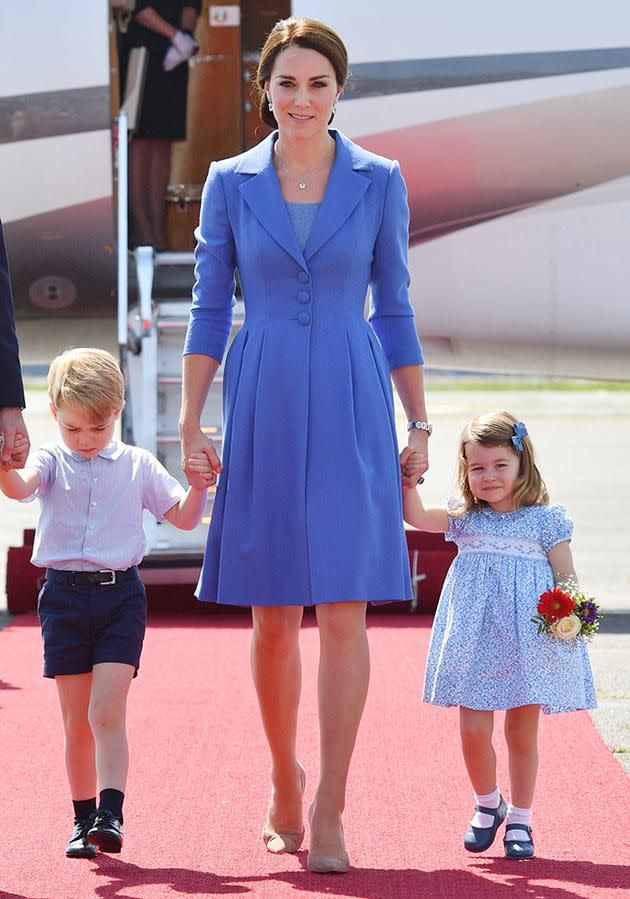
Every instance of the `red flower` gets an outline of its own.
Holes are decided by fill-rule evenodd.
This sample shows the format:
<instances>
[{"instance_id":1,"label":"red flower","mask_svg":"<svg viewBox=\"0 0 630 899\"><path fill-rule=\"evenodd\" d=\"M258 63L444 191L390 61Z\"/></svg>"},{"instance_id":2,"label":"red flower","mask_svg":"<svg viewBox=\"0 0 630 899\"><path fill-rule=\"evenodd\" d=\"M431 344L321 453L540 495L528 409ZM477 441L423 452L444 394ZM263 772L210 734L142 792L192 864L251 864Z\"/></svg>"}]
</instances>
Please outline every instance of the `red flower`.
<instances>
[{"instance_id":1,"label":"red flower","mask_svg":"<svg viewBox=\"0 0 630 899\"><path fill-rule=\"evenodd\" d=\"M568 593L556 587L554 587L541 595L537 608L539 614L544 615L548 622L554 622L571 614L575 607L575 601Z\"/></svg>"}]
</instances>

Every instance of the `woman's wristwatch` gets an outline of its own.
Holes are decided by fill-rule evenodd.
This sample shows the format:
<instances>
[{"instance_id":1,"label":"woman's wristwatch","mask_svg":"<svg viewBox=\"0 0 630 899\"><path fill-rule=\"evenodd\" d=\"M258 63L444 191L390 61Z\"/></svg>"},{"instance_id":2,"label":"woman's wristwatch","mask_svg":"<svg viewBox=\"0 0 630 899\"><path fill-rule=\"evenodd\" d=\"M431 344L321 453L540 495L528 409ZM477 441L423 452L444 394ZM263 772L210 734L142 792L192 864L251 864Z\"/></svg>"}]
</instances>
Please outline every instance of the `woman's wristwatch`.
<instances>
[{"instance_id":1,"label":"woman's wristwatch","mask_svg":"<svg viewBox=\"0 0 630 899\"><path fill-rule=\"evenodd\" d=\"M426 431L428 435L431 435L433 428L432 424L428 421L414 420L410 420L407 424L407 430L410 431L415 429L422 430Z\"/></svg>"}]
</instances>

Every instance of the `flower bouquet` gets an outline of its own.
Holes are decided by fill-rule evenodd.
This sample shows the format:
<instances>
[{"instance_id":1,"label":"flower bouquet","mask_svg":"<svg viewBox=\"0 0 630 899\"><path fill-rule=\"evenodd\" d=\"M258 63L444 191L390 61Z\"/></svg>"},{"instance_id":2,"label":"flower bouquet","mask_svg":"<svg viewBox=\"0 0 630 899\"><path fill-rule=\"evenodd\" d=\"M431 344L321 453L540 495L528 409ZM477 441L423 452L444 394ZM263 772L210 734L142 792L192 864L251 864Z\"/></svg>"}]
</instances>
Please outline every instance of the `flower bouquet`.
<instances>
[{"instance_id":1,"label":"flower bouquet","mask_svg":"<svg viewBox=\"0 0 630 899\"><path fill-rule=\"evenodd\" d=\"M565 641L575 641L579 638L590 640L599 628L599 623L603 616L599 612L599 605L593 597L587 597L579 588L575 582L570 581L544 592L540 597L537 607L538 614L531 620L537 625L539 634L544 633L553 638Z\"/></svg>"}]
</instances>

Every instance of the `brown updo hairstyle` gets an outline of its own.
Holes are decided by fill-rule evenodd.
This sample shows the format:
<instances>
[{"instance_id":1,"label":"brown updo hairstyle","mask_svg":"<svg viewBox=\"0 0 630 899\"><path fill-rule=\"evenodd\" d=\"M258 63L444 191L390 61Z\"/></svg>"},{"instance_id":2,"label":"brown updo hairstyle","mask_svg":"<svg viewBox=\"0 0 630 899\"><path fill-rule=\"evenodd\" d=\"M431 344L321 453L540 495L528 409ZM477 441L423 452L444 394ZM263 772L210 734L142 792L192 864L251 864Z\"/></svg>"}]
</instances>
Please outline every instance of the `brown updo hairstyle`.
<instances>
[{"instance_id":1,"label":"brown updo hairstyle","mask_svg":"<svg viewBox=\"0 0 630 899\"><path fill-rule=\"evenodd\" d=\"M345 45L337 33L322 22L308 18L291 18L278 21L268 36L262 49L258 66L256 79L259 96L259 112L261 120L272 129L277 128L277 122L273 112L269 110L267 98L264 87L266 82L270 80L275 61L279 54L291 46L297 46L316 51L328 59L334 70L338 87L343 89L348 76L348 55ZM334 112L329 123L334 119Z\"/></svg>"},{"instance_id":2,"label":"brown updo hairstyle","mask_svg":"<svg viewBox=\"0 0 630 899\"><path fill-rule=\"evenodd\" d=\"M535 463L533 445L528 435L522 438L523 452L516 451L511 439L514 435L514 426L518 420L507 411L493 411L479 416L467 425L461 434L456 485L459 498L463 501L463 507L456 510L462 514L475 508L488 505L485 501L479 500L472 494L468 482L468 461L466 457L466 446L470 444L491 447L505 446L519 458L520 464L515 495L515 508L531 505L548 505L550 500L547 488Z\"/></svg>"}]
</instances>

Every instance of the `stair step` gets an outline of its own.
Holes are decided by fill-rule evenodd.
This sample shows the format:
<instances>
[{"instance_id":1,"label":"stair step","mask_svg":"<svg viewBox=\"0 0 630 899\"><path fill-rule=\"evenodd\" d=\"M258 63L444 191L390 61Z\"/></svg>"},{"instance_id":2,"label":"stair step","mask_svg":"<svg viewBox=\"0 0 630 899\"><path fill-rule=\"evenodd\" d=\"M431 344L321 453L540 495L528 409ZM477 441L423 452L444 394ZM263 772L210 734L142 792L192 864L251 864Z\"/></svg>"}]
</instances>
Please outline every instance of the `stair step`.
<instances>
[{"instance_id":1,"label":"stair step","mask_svg":"<svg viewBox=\"0 0 630 899\"><path fill-rule=\"evenodd\" d=\"M185 331L188 326L188 319L158 318L156 321L157 330L161 332L170 331ZM234 318L232 324L232 328L236 330L240 329L243 325L245 319Z\"/></svg>"},{"instance_id":2,"label":"stair step","mask_svg":"<svg viewBox=\"0 0 630 899\"><path fill-rule=\"evenodd\" d=\"M158 385L175 385L182 386L182 376L159 375L158 378ZM223 375L219 373L213 379L212 385L221 384L223 383Z\"/></svg>"},{"instance_id":3,"label":"stair step","mask_svg":"<svg viewBox=\"0 0 630 899\"><path fill-rule=\"evenodd\" d=\"M172 251L154 252L153 262L154 260L154 266L167 266L171 265L182 266L194 266L195 258L193 252Z\"/></svg>"}]
</instances>

